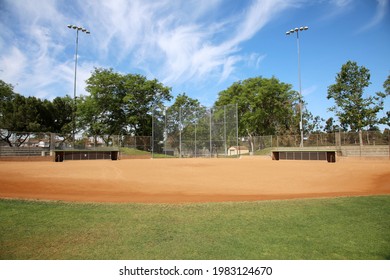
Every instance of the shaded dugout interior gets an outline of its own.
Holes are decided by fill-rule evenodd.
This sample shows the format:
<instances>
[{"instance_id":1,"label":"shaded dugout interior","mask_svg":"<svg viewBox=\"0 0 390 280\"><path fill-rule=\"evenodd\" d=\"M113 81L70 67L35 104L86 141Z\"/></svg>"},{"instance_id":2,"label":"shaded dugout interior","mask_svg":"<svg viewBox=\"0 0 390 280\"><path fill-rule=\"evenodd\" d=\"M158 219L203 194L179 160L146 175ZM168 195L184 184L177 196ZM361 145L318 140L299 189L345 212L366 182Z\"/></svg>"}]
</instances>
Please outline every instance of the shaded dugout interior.
<instances>
[{"instance_id":1,"label":"shaded dugout interior","mask_svg":"<svg viewBox=\"0 0 390 280\"><path fill-rule=\"evenodd\" d=\"M55 151L55 161L57 162L61 162L65 160L96 160L103 159L114 160L118 160L119 156L119 151L115 150L105 151L91 150L70 150L66 151L62 150L60 151Z\"/></svg>"}]
</instances>

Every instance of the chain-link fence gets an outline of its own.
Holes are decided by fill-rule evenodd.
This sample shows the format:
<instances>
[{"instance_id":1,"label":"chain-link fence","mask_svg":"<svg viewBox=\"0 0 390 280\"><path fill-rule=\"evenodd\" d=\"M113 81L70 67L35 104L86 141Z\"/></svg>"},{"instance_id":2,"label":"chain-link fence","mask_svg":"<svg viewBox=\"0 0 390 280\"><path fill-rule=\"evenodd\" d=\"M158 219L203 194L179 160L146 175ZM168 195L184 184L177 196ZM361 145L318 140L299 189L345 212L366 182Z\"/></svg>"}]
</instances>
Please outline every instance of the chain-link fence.
<instances>
[{"instance_id":1,"label":"chain-link fence","mask_svg":"<svg viewBox=\"0 0 390 280\"><path fill-rule=\"evenodd\" d=\"M151 150L151 136L145 136L113 135L98 135L94 136L76 135L75 137L51 133L21 132L14 132L6 130L0 130L0 157L49 156L53 155L53 151L66 150L97 150L108 150L124 148L128 148L141 151L150 152Z\"/></svg>"},{"instance_id":2,"label":"chain-link fence","mask_svg":"<svg viewBox=\"0 0 390 280\"><path fill-rule=\"evenodd\" d=\"M361 135L362 145L360 145L360 137L358 132L343 132L325 133L311 134L304 138L304 145L303 149L320 149L327 148L337 150L341 155L348 156L390 156L390 133L389 129L384 131L362 131ZM265 154L269 153L271 149L286 148L299 148L300 144L300 135L280 135L276 136L266 136L244 137L240 138L242 146L245 146L255 154ZM250 149L253 145L253 150Z\"/></svg>"},{"instance_id":3,"label":"chain-link fence","mask_svg":"<svg viewBox=\"0 0 390 280\"><path fill-rule=\"evenodd\" d=\"M77 135L74 140L71 136L65 136L53 133L12 132L0 129L0 157L47 156L52 155L54 150L106 150L126 148L132 149L129 153L140 151L151 152L154 157L164 156L183 157L193 157L236 156L249 153L259 154L266 153L275 148L299 148L300 142L300 135L259 136L251 137L238 137L238 123L236 105L208 108L202 107L190 110L181 108L177 109L169 108L154 112L152 136L106 135L93 136ZM339 151L344 155L358 156L367 155L388 155L390 151L390 131L363 131L361 137L364 145L360 146L359 133L349 132L340 132L311 134L304 139L304 149L331 148Z\"/></svg>"},{"instance_id":4,"label":"chain-link fence","mask_svg":"<svg viewBox=\"0 0 390 280\"><path fill-rule=\"evenodd\" d=\"M120 148L122 147L135 149L145 151L151 151L151 136L140 136L118 135L106 135L82 136L76 135L74 140L54 133L54 145L55 149L66 150L74 149L77 150L92 150L112 148Z\"/></svg>"},{"instance_id":5,"label":"chain-link fence","mask_svg":"<svg viewBox=\"0 0 390 280\"><path fill-rule=\"evenodd\" d=\"M160 110L156 109L153 114L153 128L152 133L153 143L152 152L154 157L164 156L183 157L203 157L226 156L234 156L237 154L230 152L231 148L238 146L238 122L237 109L236 105L230 105L226 106L209 108L203 107L171 107Z\"/></svg>"},{"instance_id":6,"label":"chain-link fence","mask_svg":"<svg viewBox=\"0 0 390 280\"><path fill-rule=\"evenodd\" d=\"M10 156L14 157L33 156L46 156L50 154L50 149L52 141L52 133L39 133L17 132L12 132L5 130L0 130L0 157L5 157Z\"/></svg>"},{"instance_id":7,"label":"chain-link fence","mask_svg":"<svg viewBox=\"0 0 390 280\"><path fill-rule=\"evenodd\" d=\"M351 146L360 147L359 132L335 132L333 133L327 133L311 134L304 138L304 147L310 148L311 147L332 147L337 148ZM247 137L242 137L242 144L250 148L250 141L253 141L254 151L262 150L267 148L288 147L300 147L300 135L280 135L278 136L256 136L251 139ZM384 132L378 131L362 131L362 146L389 146L390 140L390 130L385 130Z\"/></svg>"}]
</instances>

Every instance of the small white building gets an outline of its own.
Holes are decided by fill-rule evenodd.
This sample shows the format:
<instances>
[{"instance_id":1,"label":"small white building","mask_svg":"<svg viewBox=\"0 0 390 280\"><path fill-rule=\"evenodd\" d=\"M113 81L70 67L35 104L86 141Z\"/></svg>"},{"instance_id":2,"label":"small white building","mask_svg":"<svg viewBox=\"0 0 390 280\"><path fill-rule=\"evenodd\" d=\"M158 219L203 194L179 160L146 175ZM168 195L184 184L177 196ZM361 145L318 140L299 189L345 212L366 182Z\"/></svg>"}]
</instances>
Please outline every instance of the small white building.
<instances>
[{"instance_id":1,"label":"small white building","mask_svg":"<svg viewBox=\"0 0 390 280\"><path fill-rule=\"evenodd\" d=\"M249 154L249 149L247 147L243 146L233 146L228 149L228 155L231 156L238 155Z\"/></svg>"}]
</instances>

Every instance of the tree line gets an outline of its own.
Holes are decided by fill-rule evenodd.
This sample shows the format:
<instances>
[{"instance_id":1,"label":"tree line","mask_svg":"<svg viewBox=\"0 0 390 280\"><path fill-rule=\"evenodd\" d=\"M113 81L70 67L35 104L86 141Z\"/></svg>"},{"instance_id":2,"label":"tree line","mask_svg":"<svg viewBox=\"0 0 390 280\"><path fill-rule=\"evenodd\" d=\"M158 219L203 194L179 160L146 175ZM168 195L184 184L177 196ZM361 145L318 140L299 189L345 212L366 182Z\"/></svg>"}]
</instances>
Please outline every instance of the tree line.
<instances>
[{"instance_id":1,"label":"tree line","mask_svg":"<svg viewBox=\"0 0 390 280\"><path fill-rule=\"evenodd\" d=\"M156 79L150 80L140 74L120 74L111 69L95 68L86 82L87 95L74 99L68 95L50 100L24 96L14 92L14 87L0 79L0 139L10 145L11 132L53 132L70 139L77 133L82 133L88 136L105 135L109 138L112 135L123 135L144 136L152 134L152 113L157 108L164 108L165 104L173 99L171 88L164 85ZM305 102L297 91L293 90L291 84L284 83L276 78L255 77L233 83L229 88L220 92L214 106L237 104L239 136L247 136L249 140L255 136L264 135L276 135L299 134L300 104ZM313 116L307 109L303 113L303 126L305 135L319 131L332 132L337 130L360 132L365 129L370 130L378 130L378 124L390 125L390 111L386 112L385 117L379 118L378 113L384 110L384 99L390 95L390 74L383 85L385 92L378 92L372 95L364 94L364 90L370 85L370 73L368 69L352 61L347 61L336 76L335 83L328 87L327 98L333 99L335 104L328 110L335 113L335 118L330 118L326 121L319 116ZM205 109L198 100L189 97L185 93L177 95L171 108L186 107L186 113L194 115Z\"/></svg>"}]
</instances>

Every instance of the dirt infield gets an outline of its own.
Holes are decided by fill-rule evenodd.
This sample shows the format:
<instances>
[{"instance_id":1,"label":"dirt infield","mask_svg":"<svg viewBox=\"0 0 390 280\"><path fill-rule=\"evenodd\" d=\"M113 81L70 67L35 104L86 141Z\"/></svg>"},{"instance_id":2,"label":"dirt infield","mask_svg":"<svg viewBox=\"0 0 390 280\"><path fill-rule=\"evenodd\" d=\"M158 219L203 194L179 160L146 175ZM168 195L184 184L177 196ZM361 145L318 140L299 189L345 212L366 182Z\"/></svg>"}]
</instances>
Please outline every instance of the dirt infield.
<instances>
[{"instance_id":1,"label":"dirt infield","mask_svg":"<svg viewBox=\"0 0 390 280\"><path fill-rule=\"evenodd\" d=\"M336 163L328 163L324 161L274 161L264 157L247 157L239 159L149 159L110 161L106 160L86 161L68 161L60 163L50 162L0 162L0 198L11 198L75 201L108 202L184 203L188 202L246 201L314 197L352 196L378 194L390 194L390 160L374 160L346 159L340 160Z\"/></svg>"}]
</instances>

